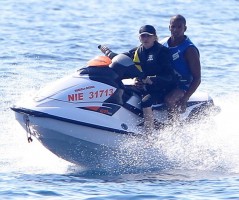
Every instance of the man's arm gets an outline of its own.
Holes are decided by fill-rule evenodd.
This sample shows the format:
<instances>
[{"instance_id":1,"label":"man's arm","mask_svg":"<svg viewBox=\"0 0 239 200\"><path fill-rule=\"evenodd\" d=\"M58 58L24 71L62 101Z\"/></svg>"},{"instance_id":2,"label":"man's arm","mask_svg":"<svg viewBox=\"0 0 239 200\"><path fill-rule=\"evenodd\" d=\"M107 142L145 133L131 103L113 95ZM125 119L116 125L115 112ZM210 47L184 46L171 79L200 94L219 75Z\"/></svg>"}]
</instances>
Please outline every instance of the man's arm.
<instances>
[{"instance_id":1,"label":"man's arm","mask_svg":"<svg viewBox=\"0 0 239 200\"><path fill-rule=\"evenodd\" d=\"M186 100L188 100L190 97L196 90L200 84L201 82L201 70L200 59L199 54L196 48L194 47L190 47L186 50L185 57L186 61L187 61L189 68L193 78L192 82L188 90L185 94L183 98Z\"/></svg>"}]
</instances>

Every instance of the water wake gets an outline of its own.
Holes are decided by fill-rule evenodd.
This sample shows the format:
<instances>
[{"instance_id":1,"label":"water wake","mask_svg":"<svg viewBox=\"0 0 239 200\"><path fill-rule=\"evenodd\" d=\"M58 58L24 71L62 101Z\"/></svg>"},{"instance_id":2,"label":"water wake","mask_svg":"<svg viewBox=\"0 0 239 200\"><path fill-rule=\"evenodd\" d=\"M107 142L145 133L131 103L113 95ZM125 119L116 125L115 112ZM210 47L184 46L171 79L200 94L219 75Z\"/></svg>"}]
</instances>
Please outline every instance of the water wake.
<instances>
[{"instance_id":1,"label":"water wake","mask_svg":"<svg viewBox=\"0 0 239 200\"><path fill-rule=\"evenodd\" d=\"M124 142L121 146L121 152L117 154L114 158L118 162L113 162L106 166L106 171L111 172L120 172L124 173L157 172L168 170L178 170L207 171L225 173L239 173L239 160L238 156L239 150L238 146L239 138L238 134L239 130L237 123L236 117L235 117L239 110L239 95L234 95L226 98L219 99L219 104L222 110L216 117L203 119L191 124L188 124L183 126L166 128L165 130L155 132L152 137L141 139L130 139Z\"/></svg>"}]
</instances>

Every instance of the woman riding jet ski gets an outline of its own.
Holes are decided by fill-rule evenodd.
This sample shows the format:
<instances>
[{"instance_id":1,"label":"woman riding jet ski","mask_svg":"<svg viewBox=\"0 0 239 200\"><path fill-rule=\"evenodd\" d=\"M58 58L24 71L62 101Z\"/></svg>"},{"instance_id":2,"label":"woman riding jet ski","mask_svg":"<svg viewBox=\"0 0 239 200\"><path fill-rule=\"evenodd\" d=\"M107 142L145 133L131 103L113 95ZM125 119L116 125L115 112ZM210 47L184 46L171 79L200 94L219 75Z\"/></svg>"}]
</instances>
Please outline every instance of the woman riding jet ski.
<instances>
[{"instance_id":1,"label":"woman riding jet ski","mask_svg":"<svg viewBox=\"0 0 239 200\"><path fill-rule=\"evenodd\" d=\"M111 60L107 57L101 56L89 61L87 67L83 68L68 76L54 82L44 88L31 100L18 103L11 108L14 112L17 120L27 132L29 142L32 136L36 137L45 147L60 157L68 161L84 166L93 167L109 160L109 156L113 153L118 152L125 140L131 138L140 139L144 133L140 125L143 121L140 92L127 82L134 77L141 77L142 75L137 69L131 59L125 55L119 54ZM217 110L212 98L205 93L195 93L189 100L187 104L187 111L181 115L181 120L188 120L208 114L213 110ZM167 123L167 111L162 103L153 105L154 117L159 123Z\"/></svg>"}]
</instances>

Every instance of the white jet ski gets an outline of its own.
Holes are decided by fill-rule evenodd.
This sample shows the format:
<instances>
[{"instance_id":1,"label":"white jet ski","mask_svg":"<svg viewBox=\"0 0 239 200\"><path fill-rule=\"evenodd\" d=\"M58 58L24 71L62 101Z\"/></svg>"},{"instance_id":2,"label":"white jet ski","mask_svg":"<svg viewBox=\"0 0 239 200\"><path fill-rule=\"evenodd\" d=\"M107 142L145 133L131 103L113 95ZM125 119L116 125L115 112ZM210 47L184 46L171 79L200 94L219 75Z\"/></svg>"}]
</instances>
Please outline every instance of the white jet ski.
<instances>
[{"instance_id":1,"label":"white jet ski","mask_svg":"<svg viewBox=\"0 0 239 200\"><path fill-rule=\"evenodd\" d=\"M123 54L119 54L110 61L97 59L90 63L95 66L80 69L73 74L48 85L44 88L32 99L28 102L20 102L10 108L15 112L16 119L26 131L28 135L28 142L32 141L32 136L36 137L46 148L61 158L68 161L82 166L89 167L99 166L103 162L107 162L107 159L120 149L125 140L132 138L137 138L141 139L146 132L142 131L143 115L141 108L141 98L137 89L132 85L121 84L121 77L134 77L137 70L134 64L130 58ZM189 100L187 104L187 111L180 116L182 121L189 121L193 119L208 116L212 113L216 113L221 109L214 105L213 99L206 93L202 93L196 92ZM154 116L157 121L161 125L167 123L167 111L164 104L160 103L153 106ZM129 79L127 79L122 82L126 83Z\"/></svg>"}]
</instances>

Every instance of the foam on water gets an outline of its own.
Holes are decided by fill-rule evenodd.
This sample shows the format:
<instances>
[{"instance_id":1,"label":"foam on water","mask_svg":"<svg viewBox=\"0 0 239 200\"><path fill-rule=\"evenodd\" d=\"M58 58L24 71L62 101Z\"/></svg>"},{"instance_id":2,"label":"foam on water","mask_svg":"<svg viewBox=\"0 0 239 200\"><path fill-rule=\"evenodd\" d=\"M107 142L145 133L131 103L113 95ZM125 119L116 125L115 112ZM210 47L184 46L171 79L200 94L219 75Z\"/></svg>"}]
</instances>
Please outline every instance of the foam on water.
<instances>
[{"instance_id":1,"label":"foam on water","mask_svg":"<svg viewBox=\"0 0 239 200\"><path fill-rule=\"evenodd\" d=\"M228 173L239 173L239 160L238 156L239 150L237 145L239 141L239 135L238 137L239 128L237 124L236 114L239 112L239 106L238 102L239 98L238 94L232 94L228 96L218 99L218 101L222 110L216 117L209 118L201 120L196 123L186 125L182 127L172 127L160 132L155 132L152 137L141 139L130 138L121 145L122 152L117 155L117 165L111 165L114 163L111 162L105 165L105 169L109 172L115 172L117 167L119 171L128 173L151 172L167 170L194 170L215 172Z\"/></svg>"}]
</instances>

